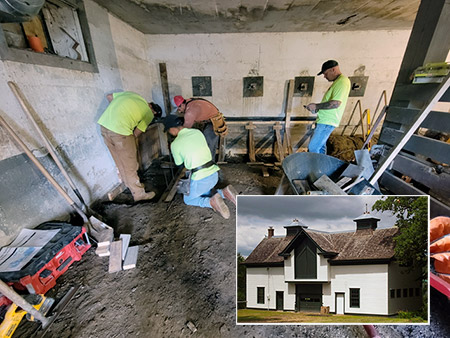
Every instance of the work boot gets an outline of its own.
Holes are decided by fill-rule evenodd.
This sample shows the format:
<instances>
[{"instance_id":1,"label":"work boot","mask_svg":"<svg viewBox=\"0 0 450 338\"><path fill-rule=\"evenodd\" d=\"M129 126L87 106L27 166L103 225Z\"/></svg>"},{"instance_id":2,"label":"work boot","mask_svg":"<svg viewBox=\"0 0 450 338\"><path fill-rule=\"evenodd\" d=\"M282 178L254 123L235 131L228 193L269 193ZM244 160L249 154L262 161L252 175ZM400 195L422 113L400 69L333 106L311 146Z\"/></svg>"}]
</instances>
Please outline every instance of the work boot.
<instances>
[{"instance_id":1,"label":"work boot","mask_svg":"<svg viewBox=\"0 0 450 338\"><path fill-rule=\"evenodd\" d=\"M224 201L219 193L217 193L212 197L210 199L210 204L213 209L217 212L218 212L226 219L230 218L230 214L229 210Z\"/></svg>"},{"instance_id":2,"label":"work boot","mask_svg":"<svg viewBox=\"0 0 450 338\"><path fill-rule=\"evenodd\" d=\"M150 200L154 198L156 194L152 191L153 192L147 192L144 191L140 192L133 194L133 197L135 202L147 200Z\"/></svg>"},{"instance_id":3,"label":"work boot","mask_svg":"<svg viewBox=\"0 0 450 338\"><path fill-rule=\"evenodd\" d=\"M224 197L229 200L236 206L236 198L237 192L235 188L231 185L227 185L223 190Z\"/></svg>"}]
</instances>

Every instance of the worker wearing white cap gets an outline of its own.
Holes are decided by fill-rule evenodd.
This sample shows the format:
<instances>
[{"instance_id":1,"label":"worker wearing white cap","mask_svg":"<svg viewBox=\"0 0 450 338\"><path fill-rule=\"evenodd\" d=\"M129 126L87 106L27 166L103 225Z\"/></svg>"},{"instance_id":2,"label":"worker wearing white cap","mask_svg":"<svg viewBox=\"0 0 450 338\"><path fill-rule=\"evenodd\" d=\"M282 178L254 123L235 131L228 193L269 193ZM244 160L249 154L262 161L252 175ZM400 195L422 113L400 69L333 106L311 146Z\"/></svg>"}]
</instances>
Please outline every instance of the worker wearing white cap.
<instances>
[{"instance_id":1,"label":"worker wearing white cap","mask_svg":"<svg viewBox=\"0 0 450 338\"><path fill-rule=\"evenodd\" d=\"M316 127L309 143L308 150L310 152L326 154L326 143L333 130L338 127L344 113L351 86L350 80L345 76L341 72L337 61L333 60L329 60L323 63L321 71L317 75L323 74L328 81L333 82L320 103L311 103L305 106L306 109L315 114L317 113Z\"/></svg>"}]
</instances>

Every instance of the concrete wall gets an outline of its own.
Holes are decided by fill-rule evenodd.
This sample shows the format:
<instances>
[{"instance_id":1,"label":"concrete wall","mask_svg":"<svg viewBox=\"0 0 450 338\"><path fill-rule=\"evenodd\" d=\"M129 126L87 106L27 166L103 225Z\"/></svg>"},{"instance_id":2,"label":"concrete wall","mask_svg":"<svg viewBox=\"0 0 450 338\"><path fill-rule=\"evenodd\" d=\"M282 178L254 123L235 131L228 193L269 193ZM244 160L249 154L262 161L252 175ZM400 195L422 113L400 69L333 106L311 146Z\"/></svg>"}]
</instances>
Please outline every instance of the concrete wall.
<instances>
[{"instance_id":1,"label":"concrete wall","mask_svg":"<svg viewBox=\"0 0 450 338\"><path fill-rule=\"evenodd\" d=\"M154 96L163 97L159 88L158 62L165 62L167 66L170 96L181 95L189 98L192 94L191 76L212 76L212 97L207 97L227 116L240 117L257 116L285 116L283 111L287 81L297 76L315 76L319 71L322 63L328 59L337 59L340 63L342 72L348 76L361 75L369 76L365 97L361 97L363 109L368 108L373 112L383 90L387 91L388 99L393 88L410 32L404 31L323 32L291 33L212 34L147 35L148 45L148 58L151 63L151 80L156 91ZM309 102L319 102L330 84L321 76L315 78L315 85L312 97L293 97L293 116L313 116L302 107ZM264 76L264 97L243 98L243 76ZM358 98L350 98L342 122L346 123ZM359 122L359 112L353 116L352 125Z\"/></svg>"},{"instance_id":2,"label":"concrete wall","mask_svg":"<svg viewBox=\"0 0 450 338\"><path fill-rule=\"evenodd\" d=\"M0 60L0 108L5 119L32 150L39 149L43 145L8 86L6 81L13 81L17 83L39 115L40 124L59 151L67 168L85 199L89 202L102 196L118 183L115 166L100 134L99 128L96 122L107 105L106 94L112 91L125 90L134 90L151 101L152 83L151 74L146 57L147 41L144 35L111 15L105 10L92 1L86 0L85 4L95 53L100 73L92 73ZM58 218L65 218L70 210L67 204L10 139L6 132L0 128L0 245L6 245L24 227L34 227L42 222ZM59 182L65 182L47 155L39 158L50 172L56 176Z\"/></svg>"}]
</instances>

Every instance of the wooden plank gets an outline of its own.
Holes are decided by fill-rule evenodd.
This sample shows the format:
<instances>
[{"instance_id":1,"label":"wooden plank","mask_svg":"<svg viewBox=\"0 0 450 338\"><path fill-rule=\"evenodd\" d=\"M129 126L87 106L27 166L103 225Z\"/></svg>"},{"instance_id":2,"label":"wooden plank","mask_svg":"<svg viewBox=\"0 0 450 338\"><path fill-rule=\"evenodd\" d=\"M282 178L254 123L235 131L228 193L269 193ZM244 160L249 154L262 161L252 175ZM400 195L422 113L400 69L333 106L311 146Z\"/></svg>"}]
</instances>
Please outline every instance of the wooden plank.
<instances>
[{"instance_id":1,"label":"wooden plank","mask_svg":"<svg viewBox=\"0 0 450 338\"><path fill-rule=\"evenodd\" d=\"M122 270L122 240L111 242L110 249L109 272L110 273L112 273L117 272Z\"/></svg>"},{"instance_id":2,"label":"wooden plank","mask_svg":"<svg viewBox=\"0 0 450 338\"><path fill-rule=\"evenodd\" d=\"M123 268L124 270L131 269L136 267L136 262L137 262L139 246L131 246L133 247L129 247L123 264Z\"/></svg>"},{"instance_id":3,"label":"wooden plank","mask_svg":"<svg viewBox=\"0 0 450 338\"><path fill-rule=\"evenodd\" d=\"M418 135L412 135L408 142L404 145L403 149L414 153L423 155L440 162L450 164L450 144L441 141ZM386 143L392 145L397 143L405 135L400 131L389 128L384 128L383 132L380 138L379 142Z\"/></svg>"},{"instance_id":4,"label":"wooden plank","mask_svg":"<svg viewBox=\"0 0 450 338\"><path fill-rule=\"evenodd\" d=\"M46 37L43 29L41 20L39 16L34 16L30 21L22 23L23 29L26 36L35 36L39 37L41 41L44 48L48 48L48 45Z\"/></svg>"},{"instance_id":5,"label":"wooden plank","mask_svg":"<svg viewBox=\"0 0 450 338\"><path fill-rule=\"evenodd\" d=\"M219 138L219 143L218 152L219 150L218 159L218 163L224 163L225 157L225 136L222 136L222 134Z\"/></svg>"},{"instance_id":6,"label":"wooden plank","mask_svg":"<svg viewBox=\"0 0 450 338\"><path fill-rule=\"evenodd\" d=\"M256 162L255 148L254 139L253 130L255 127L253 123L254 122L249 122L249 124L244 127L248 130L248 153L250 161L251 162Z\"/></svg>"},{"instance_id":7,"label":"wooden plank","mask_svg":"<svg viewBox=\"0 0 450 338\"><path fill-rule=\"evenodd\" d=\"M171 102L169 94L168 77L167 72L166 63L159 63L159 67L161 84L164 101L165 113L166 117L170 114L171 110Z\"/></svg>"},{"instance_id":8,"label":"wooden plank","mask_svg":"<svg viewBox=\"0 0 450 338\"><path fill-rule=\"evenodd\" d=\"M161 199L165 202L171 202L173 199L177 191L177 185L179 181L184 175L186 171L186 168L183 168L178 175L174 177L169 185L170 189L166 196L163 198Z\"/></svg>"},{"instance_id":9,"label":"wooden plank","mask_svg":"<svg viewBox=\"0 0 450 338\"><path fill-rule=\"evenodd\" d=\"M406 155L399 154L393 162L392 169L412 178L412 179L437 192L440 191L447 194L450 189L450 176L447 172L436 173L435 166L430 163L424 162Z\"/></svg>"},{"instance_id":10,"label":"wooden plank","mask_svg":"<svg viewBox=\"0 0 450 338\"><path fill-rule=\"evenodd\" d=\"M119 184L114 188L107 194L109 201L113 201L119 194L123 192L126 188L125 184L123 182Z\"/></svg>"},{"instance_id":11,"label":"wooden plank","mask_svg":"<svg viewBox=\"0 0 450 338\"><path fill-rule=\"evenodd\" d=\"M348 195L343 190L326 175L322 175L320 178L313 183L315 187L321 190L326 192L331 195Z\"/></svg>"},{"instance_id":12,"label":"wooden plank","mask_svg":"<svg viewBox=\"0 0 450 338\"><path fill-rule=\"evenodd\" d=\"M281 122L276 122L273 128L275 132L275 155L277 159L277 161L283 161L284 157L284 149L281 138L281 134L280 131L282 127L280 123Z\"/></svg>"},{"instance_id":13,"label":"wooden plank","mask_svg":"<svg viewBox=\"0 0 450 338\"><path fill-rule=\"evenodd\" d=\"M124 260L127 253L127 252L129 245L131 237L131 235L129 234L122 234L121 233L120 238L122 241L122 260Z\"/></svg>"},{"instance_id":14,"label":"wooden plank","mask_svg":"<svg viewBox=\"0 0 450 338\"><path fill-rule=\"evenodd\" d=\"M381 177L379 183L387 189L394 194L399 195L428 195L419 189L397 177L388 171L385 171ZM431 218L444 215L450 215L450 207L441 202L435 198L430 197L430 214Z\"/></svg>"},{"instance_id":15,"label":"wooden plank","mask_svg":"<svg viewBox=\"0 0 450 338\"><path fill-rule=\"evenodd\" d=\"M294 93L295 82L292 78L288 83L288 87L286 104L285 119L285 133L283 141L283 150L285 154L292 154L293 152L291 141L290 125L292 110L293 99Z\"/></svg>"},{"instance_id":16,"label":"wooden plank","mask_svg":"<svg viewBox=\"0 0 450 338\"><path fill-rule=\"evenodd\" d=\"M110 245L106 245L108 246L98 246L95 252L96 254L97 255L101 257L108 256L110 255L110 253L109 249Z\"/></svg>"}]
</instances>

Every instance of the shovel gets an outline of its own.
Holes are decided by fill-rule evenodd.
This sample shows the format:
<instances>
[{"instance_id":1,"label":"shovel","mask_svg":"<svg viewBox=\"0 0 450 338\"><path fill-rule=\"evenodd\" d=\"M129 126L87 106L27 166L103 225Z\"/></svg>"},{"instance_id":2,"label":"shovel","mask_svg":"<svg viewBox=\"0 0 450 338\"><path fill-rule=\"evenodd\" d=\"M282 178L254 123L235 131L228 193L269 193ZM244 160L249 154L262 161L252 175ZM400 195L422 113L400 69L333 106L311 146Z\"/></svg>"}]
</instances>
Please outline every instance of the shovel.
<instances>
[{"instance_id":1,"label":"shovel","mask_svg":"<svg viewBox=\"0 0 450 338\"><path fill-rule=\"evenodd\" d=\"M31 105L27 100L22 92L15 82L9 81L8 84L10 88L15 95L23 109L29 118L36 130L40 136L48 152L49 152L55 163L58 167L75 194L78 198L82 205L84 209L84 211L92 214L92 211L89 209L80 193L75 184L63 166L55 152L55 150L43 132L38 125L32 114L38 115Z\"/></svg>"},{"instance_id":2,"label":"shovel","mask_svg":"<svg viewBox=\"0 0 450 338\"><path fill-rule=\"evenodd\" d=\"M93 216L88 219L87 215L83 211L72 199L67 193L43 166L27 147L14 131L0 115L0 123L23 150L25 153L41 172L50 182L54 187L69 204L82 218L88 232L98 243L103 242L110 242L113 237L113 229ZM3 115L5 113L0 110Z\"/></svg>"}]
</instances>

